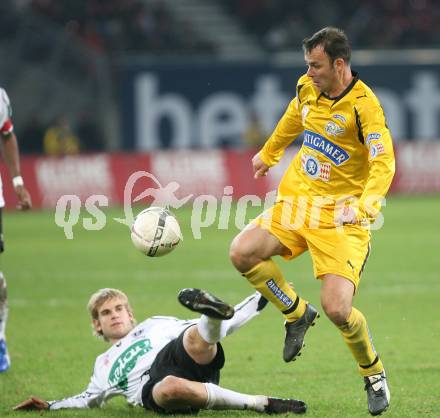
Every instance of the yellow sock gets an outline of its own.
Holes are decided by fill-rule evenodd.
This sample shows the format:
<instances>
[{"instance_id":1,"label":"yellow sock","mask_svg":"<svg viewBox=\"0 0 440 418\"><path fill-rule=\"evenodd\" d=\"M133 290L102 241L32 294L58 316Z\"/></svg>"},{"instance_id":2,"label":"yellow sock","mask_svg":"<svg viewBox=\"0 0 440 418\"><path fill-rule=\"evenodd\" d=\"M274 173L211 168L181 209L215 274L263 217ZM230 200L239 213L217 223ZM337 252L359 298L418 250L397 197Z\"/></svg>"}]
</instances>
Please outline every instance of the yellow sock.
<instances>
[{"instance_id":1,"label":"yellow sock","mask_svg":"<svg viewBox=\"0 0 440 418\"><path fill-rule=\"evenodd\" d=\"M249 271L243 274L256 290L258 290L262 295L276 306L283 314L287 321L292 322L297 320L304 314L306 307L306 302L296 294L292 288L287 282L278 266L271 260L267 260L261 262Z\"/></svg>"},{"instance_id":2,"label":"yellow sock","mask_svg":"<svg viewBox=\"0 0 440 418\"><path fill-rule=\"evenodd\" d=\"M366 320L364 316L359 310L353 308L348 318L346 323L339 327L345 341L357 362L359 366L359 371L362 376L368 376L381 373L383 371L384 367L375 350L369 332Z\"/></svg>"}]
</instances>

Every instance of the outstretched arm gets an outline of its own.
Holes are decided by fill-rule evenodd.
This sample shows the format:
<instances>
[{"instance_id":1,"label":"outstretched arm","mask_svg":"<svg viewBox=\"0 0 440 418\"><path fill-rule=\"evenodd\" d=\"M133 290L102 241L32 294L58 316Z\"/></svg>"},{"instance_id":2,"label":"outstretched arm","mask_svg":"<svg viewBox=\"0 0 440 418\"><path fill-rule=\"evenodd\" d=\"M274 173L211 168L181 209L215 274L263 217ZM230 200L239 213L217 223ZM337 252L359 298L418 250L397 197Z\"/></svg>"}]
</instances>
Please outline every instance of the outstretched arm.
<instances>
[{"instance_id":1,"label":"outstretched arm","mask_svg":"<svg viewBox=\"0 0 440 418\"><path fill-rule=\"evenodd\" d=\"M274 131L263 147L257 155L262 164L266 167L258 177L266 174L268 169L279 162L285 150L296 138L304 129L302 123L301 112L300 114L298 100L296 96L290 103L284 114L278 123ZM254 156L253 162L255 174L257 176L254 160L258 161Z\"/></svg>"},{"instance_id":2,"label":"outstretched arm","mask_svg":"<svg viewBox=\"0 0 440 418\"><path fill-rule=\"evenodd\" d=\"M31 208L31 201L30 194L24 186L23 180L20 173L19 152L16 135L12 131L7 133L2 133L2 140L1 142L3 154L11 176L13 180L14 189L18 199L18 208L22 210L26 210Z\"/></svg>"},{"instance_id":3,"label":"outstretched arm","mask_svg":"<svg viewBox=\"0 0 440 418\"><path fill-rule=\"evenodd\" d=\"M98 394L93 394L88 392L84 392L78 395L60 400L50 401L46 401L40 398L33 396L20 403L13 408L15 410L44 410L48 409L50 410L74 408L89 408L101 406L104 400L102 396L95 396Z\"/></svg>"},{"instance_id":4,"label":"outstretched arm","mask_svg":"<svg viewBox=\"0 0 440 418\"><path fill-rule=\"evenodd\" d=\"M105 400L105 392L98 386L96 377L93 375L87 389L83 392L77 395L59 400L50 401L46 401L40 398L33 396L20 403L13 408L15 410L51 410L71 408L90 408L102 406Z\"/></svg>"}]
</instances>

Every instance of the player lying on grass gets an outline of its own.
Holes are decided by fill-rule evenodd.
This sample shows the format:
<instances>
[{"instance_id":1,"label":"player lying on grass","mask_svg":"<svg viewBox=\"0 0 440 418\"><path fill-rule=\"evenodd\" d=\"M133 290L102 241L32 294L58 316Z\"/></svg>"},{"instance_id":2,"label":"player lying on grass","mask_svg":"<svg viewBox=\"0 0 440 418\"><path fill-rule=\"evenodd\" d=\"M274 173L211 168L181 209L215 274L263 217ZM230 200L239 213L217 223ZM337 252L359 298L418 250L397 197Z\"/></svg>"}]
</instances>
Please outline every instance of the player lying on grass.
<instances>
[{"instance_id":1,"label":"player lying on grass","mask_svg":"<svg viewBox=\"0 0 440 418\"><path fill-rule=\"evenodd\" d=\"M132 310L126 295L118 289L102 289L91 296L88 306L95 334L113 344L106 352L97 357L90 382L86 390L78 395L59 400L47 402L34 396L18 405L13 409L40 409L85 408L103 406L106 400L118 395L124 396L128 403L161 413L192 413L202 409L233 410L251 410L269 414L290 412L301 413L306 412L306 404L302 401L239 393L218 386L220 375L225 359L220 340L238 329L251 319L258 315L267 302L258 292L250 296L234 307L231 306L205 291L196 289L183 289L178 296L179 302L189 309L202 314L199 319L185 320L164 316L154 316L136 325Z\"/></svg>"}]
</instances>

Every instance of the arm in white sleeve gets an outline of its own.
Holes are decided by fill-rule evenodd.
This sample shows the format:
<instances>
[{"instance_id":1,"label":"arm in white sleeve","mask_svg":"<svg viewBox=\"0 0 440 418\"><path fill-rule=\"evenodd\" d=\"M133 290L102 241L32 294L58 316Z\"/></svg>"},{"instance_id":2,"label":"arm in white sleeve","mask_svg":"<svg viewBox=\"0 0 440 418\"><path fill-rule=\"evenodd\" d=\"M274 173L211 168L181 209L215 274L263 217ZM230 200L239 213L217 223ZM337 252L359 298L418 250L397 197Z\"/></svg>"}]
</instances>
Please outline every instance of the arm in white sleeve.
<instances>
[{"instance_id":1,"label":"arm in white sleeve","mask_svg":"<svg viewBox=\"0 0 440 418\"><path fill-rule=\"evenodd\" d=\"M98 407L102 406L105 402L105 398L106 392L102 390L98 383L98 378L96 377L96 373L94 373L86 390L83 392L77 395L59 400L49 401L49 409L52 410L70 408L89 408Z\"/></svg>"}]
</instances>

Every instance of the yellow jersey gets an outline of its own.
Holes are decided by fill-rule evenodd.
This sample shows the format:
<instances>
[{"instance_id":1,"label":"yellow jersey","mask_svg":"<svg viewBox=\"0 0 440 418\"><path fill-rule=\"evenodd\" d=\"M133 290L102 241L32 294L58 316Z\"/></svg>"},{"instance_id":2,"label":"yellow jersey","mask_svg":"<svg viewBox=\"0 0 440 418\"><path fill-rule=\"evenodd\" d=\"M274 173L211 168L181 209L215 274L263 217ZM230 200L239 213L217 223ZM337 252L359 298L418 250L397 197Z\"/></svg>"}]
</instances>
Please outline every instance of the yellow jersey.
<instances>
[{"instance_id":1,"label":"yellow jersey","mask_svg":"<svg viewBox=\"0 0 440 418\"><path fill-rule=\"evenodd\" d=\"M374 218L380 208L379 197L384 197L390 186L395 170L395 161L391 136L386 124L384 113L379 101L370 88L353 73L353 80L343 93L336 98L332 98L321 92L314 86L311 78L304 74L298 81L295 98L291 102L272 134L259 153L261 160L270 167L278 163L286 148L300 133L304 131L304 139L301 149L291 162L280 183L278 191L278 200L303 196L311 199L320 196L335 202L347 196L353 196L358 202L358 218ZM335 203L327 203L324 208L335 207Z\"/></svg>"}]
</instances>

